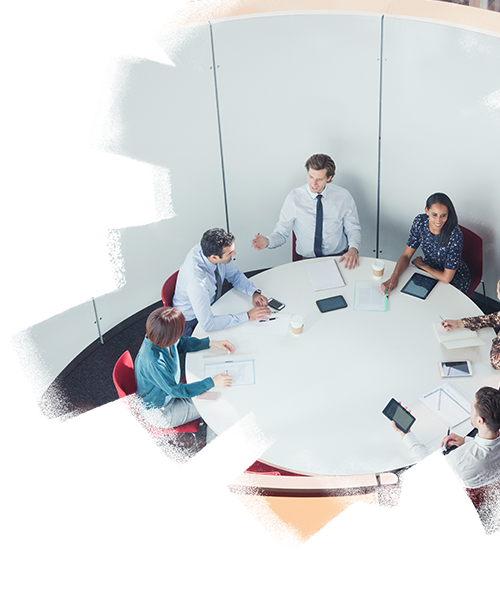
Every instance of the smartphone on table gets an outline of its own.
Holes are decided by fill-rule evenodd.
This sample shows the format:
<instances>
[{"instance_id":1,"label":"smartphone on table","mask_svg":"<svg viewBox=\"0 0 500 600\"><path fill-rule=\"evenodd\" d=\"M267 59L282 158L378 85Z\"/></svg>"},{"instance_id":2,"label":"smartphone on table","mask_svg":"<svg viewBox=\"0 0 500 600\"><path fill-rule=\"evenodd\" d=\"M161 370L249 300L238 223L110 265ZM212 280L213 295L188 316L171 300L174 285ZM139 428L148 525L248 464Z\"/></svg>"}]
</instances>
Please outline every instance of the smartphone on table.
<instances>
[{"instance_id":1,"label":"smartphone on table","mask_svg":"<svg viewBox=\"0 0 500 600\"><path fill-rule=\"evenodd\" d=\"M442 361L438 363L439 369L440 374L442 378L453 377L457 377L472 376L472 369L470 361L466 360L460 361Z\"/></svg>"},{"instance_id":2,"label":"smartphone on table","mask_svg":"<svg viewBox=\"0 0 500 600\"><path fill-rule=\"evenodd\" d=\"M282 310L285 306L285 304L276 299L272 297L268 299L268 306L278 311Z\"/></svg>"}]
</instances>

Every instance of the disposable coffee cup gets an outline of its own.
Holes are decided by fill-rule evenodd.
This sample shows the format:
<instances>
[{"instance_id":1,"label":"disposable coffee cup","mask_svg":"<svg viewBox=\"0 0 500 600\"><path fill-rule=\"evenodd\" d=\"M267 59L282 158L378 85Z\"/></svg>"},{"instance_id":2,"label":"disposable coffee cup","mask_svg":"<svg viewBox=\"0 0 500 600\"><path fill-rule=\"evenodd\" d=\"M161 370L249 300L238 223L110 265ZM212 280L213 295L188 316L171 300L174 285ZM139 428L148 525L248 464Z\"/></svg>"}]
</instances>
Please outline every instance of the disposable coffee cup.
<instances>
[{"instance_id":1,"label":"disposable coffee cup","mask_svg":"<svg viewBox=\"0 0 500 600\"><path fill-rule=\"evenodd\" d=\"M303 331L304 320L302 316L298 315L293 315L290 321L292 332L292 333L296 335L300 335Z\"/></svg>"},{"instance_id":2,"label":"disposable coffee cup","mask_svg":"<svg viewBox=\"0 0 500 600\"><path fill-rule=\"evenodd\" d=\"M376 279L380 279L383 277L384 273L385 266L383 261L376 259L372 264L373 275Z\"/></svg>"}]
</instances>

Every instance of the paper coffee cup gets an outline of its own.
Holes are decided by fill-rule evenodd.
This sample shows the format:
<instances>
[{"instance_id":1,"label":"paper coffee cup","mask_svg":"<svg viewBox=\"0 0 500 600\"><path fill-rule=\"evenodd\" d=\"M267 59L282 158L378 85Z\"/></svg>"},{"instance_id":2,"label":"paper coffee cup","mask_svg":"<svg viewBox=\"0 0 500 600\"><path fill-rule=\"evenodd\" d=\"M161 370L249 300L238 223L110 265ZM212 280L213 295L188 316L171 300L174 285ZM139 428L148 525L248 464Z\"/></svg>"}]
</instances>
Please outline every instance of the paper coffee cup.
<instances>
[{"instance_id":1,"label":"paper coffee cup","mask_svg":"<svg viewBox=\"0 0 500 600\"><path fill-rule=\"evenodd\" d=\"M302 316L298 315L293 315L290 321L292 332L292 333L296 335L300 335L301 334L303 330L304 320Z\"/></svg>"},{"instance_id":2,"label":"paper coffee cup","mask_svg":"<svg viewBox=\"0 0 500 600\"><path fill-rule=\"evenodd\" d=\"M380 279L383 277L385 266L383 261L376 259L372 264L373 275L376 279Z\"/></svg>"}]
</instances>

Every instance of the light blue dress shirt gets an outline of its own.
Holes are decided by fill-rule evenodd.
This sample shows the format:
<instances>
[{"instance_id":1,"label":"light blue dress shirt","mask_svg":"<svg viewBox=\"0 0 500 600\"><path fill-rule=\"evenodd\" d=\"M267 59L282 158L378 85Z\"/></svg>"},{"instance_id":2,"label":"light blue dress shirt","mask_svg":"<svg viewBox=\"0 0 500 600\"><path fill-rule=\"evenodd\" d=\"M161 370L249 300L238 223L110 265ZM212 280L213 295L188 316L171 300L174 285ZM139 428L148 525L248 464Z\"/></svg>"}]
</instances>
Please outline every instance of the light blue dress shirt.
<instances>
[{"instance_id":1,"label":"light blue dress shirt","mask_svg":"<svg viewBox=\"0 0 500 600\"><path fill-rule=\"evenodd\" d=\"M203 254L199 243L188 254L179 271L173 302L173 306L181 310L187 322L196 318L205 332L224 329L248 321L248 312L222 315L213 315L211 305L214 301L216 292L215 265L210 262ZM227 264L217 264L221 280L227 279L235 288L251 297L258 288L231 262Z\"/></svg>"},{"instance_id":2,"label":"light blue dress shirt","mask_svg":"<svg viewBox=\"0 0 500 600\"><path fill-rule=\"evenodd\" d=\"M359 252L361 241L361 230L356 205L351 195L347 190L329 182L322 193L323 215L323 230L322 249L324 255L332 255L341 253L348 247L356 248ZM272 234L266 236L269 242L268 248L272 249L283 245L287 240L293 228L297 238L297 252L304 257L314 257L314 241L316 225L316 194L312 193L308 184L291 191L285 200L279 216L279 220Z\"/></svg>"}]
</instances>

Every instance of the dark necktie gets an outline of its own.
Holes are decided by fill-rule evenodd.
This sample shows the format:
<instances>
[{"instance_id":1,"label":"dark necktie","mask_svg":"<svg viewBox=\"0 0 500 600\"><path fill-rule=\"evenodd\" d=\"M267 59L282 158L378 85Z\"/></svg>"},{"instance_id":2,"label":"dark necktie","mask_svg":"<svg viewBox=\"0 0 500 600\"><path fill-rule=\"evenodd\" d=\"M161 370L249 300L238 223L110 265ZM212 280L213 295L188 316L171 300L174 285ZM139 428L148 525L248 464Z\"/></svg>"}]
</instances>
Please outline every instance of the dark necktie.
<instances>
[{"instance_id":1,"label":"dark necktie","mask_svg":"<svg viewBox=\"0 0 500 600\"><path fill-rule=\"evenodd\" d=\"M314 252L316 256L323 256L322 247L322 239L323 217L323 207L321 199L323 195L319 194L316 197L317 201L316 212L316 225L314 241Z\"/></svg>"},{"instance_id":2,"label":"dark necktie","mask_svg":"<svg viewBox=\"0 0 500 600\"><path fill-rule=\"evenodd\" d=\"M220 273L219 275L218 265L216 265L215 271L216 287L216 291L215 298L212 304L217 301L220 297L222 292L222 283Z\"/></svg>"}]
</instances>

